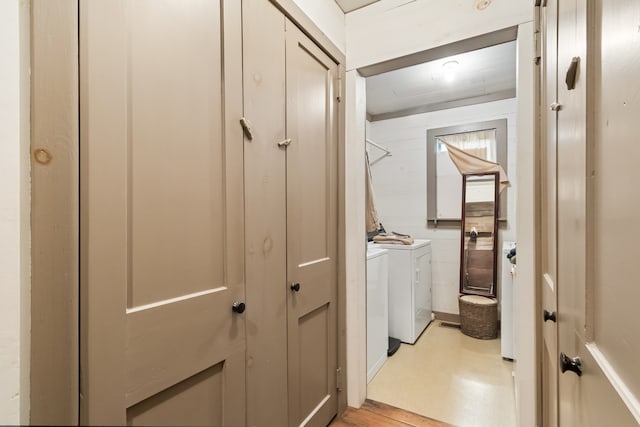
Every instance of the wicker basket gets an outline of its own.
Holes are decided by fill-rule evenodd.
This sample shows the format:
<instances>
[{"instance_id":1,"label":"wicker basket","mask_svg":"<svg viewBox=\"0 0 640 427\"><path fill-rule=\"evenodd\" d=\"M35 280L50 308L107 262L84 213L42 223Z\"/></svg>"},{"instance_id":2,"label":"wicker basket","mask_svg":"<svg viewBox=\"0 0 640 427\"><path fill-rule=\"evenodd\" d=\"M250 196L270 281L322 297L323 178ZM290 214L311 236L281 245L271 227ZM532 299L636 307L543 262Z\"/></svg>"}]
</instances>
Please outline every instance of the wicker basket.
<instances>
[{"instance_id":1,"label":"wicker basket","mask_svg":"<svg viewBox=\"0 0 640 427\"><path fill-rule=\"evenodd\" d=\"M461 330L464 334L475 338L484 339L495 339L498 335L498 323L497 300L486 297L474 295L463 295L459 297L459 306L461 326Z\"/></svg>"}]
</instances>

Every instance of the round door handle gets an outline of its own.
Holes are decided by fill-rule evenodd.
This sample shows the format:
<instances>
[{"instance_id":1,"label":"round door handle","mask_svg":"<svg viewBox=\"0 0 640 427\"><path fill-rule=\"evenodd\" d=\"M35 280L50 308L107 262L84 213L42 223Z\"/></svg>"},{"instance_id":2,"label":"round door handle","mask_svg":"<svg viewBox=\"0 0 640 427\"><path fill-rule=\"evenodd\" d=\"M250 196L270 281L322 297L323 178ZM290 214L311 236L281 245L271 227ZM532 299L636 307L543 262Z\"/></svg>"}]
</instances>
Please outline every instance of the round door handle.
<instances>
[{"instance_id":1,"label":"round door handle","mask_svg":"<svg viewBox=\"0 0 640 427\"><path fill-rule=\"evenodd\" d=\"M560 357L560 368L562 373L569 371L576 373L578 376L582 376L582 371L581 366L582 362L580 358L576 357L570 358L565 353L561 352Z\"/></svg>"},{"instance_id":2,"label":"round door handle","mask_svg":"<svg viewBox=\"0 0 640 427\"><path fill-rule=\"evenodd\" d=\"M544 310L543 314L544 322L546 322L549 320L550 320L555 323L557 320L556 316L556 312L550 312L546 310Z\"/></svg>"},{"instance_id":3,"label":"round door handle","mask_svg":"<svg viewBox=\"0 0 640 427\"><path fill-rule=\"evenodd\" d=\"M300 283L292 283L290 287L292 291L299 292L300 288L301 288Z\"/></svg>"},{"instance_id":4,"label":"round door handle","mask_svg":"<svg viewBox=\"0 0 640 427\"><path fill-rule=\"evenodd\" d=\"M246 307L245 303L241 302L234 302L232 306L232 311L239 314L244 312L246 308Z\"/></svg>"}]
</instances>

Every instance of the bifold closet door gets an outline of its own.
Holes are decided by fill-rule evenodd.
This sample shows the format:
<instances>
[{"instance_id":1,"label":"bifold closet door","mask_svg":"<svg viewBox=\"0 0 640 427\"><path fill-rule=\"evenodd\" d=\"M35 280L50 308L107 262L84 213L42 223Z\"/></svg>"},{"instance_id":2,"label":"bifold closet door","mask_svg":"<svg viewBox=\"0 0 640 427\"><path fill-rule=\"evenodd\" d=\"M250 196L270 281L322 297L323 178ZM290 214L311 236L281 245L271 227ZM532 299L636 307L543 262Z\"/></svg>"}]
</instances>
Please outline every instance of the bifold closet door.
<instances>
[{"instance_id":1,"label":"bifold closet door","mask_svg":"<svg viewBox=\"0 0 640 427\"><path fill-rule=\"evenodd\" d=\"M337 222L338 203L337 170L338 151L337 100L337 65L292 23L286 20L287 137L292 140L286 151L287 177L287 275L289 287L287 310L288 330L289 425L326 426L337 411L336 371L337 367Z\"/></svg>"},{"instance_id":2,"label":"bifold closet door","mask_svg":"<svg viewBox=\"0 0 640 427\"><path fill-rule=\"evenodd\" d=\"M541 240L541 274L539 278L542 297L542 312L536 320L542 324L542 352L541 356L542 372L541 385L543 389L542 412L544 427L558 427L558 378L559 374L558 359L557 289L558 283L557 242L557 129L558 111L550 106L557 104L558 54L558 0L549 0L541 7L542 41L541 79L543 88L541 109L543 128L541 135L541 172L540 187L542 204L540 225L543 238Z\"/></svg>"},{"instance_id":3,"label":"bifold closet door","mask_svg":"<svg viewBox=\"0 0 640 427\"><path fill-rule=\"evenodd\" d=\"M338 130L335 86L337 81L337 65L293 24L268 0L243 0L244 111L251 128L251 138L245 137L245 180L247 315L247 424L251 426L326 425L337 412L336 368L337 362L337 280L336 265L337 243L337 140Z\"/></svg>"},{"instance_id":4,"label":"bifold closet door","mask_svg":"<svg viewBox=\"0 0 640 427\"><path fill-rule=\"evenodd\" d=\"M245 208L247 313L247 426L288 426L286 303L287 299L286 242L286 150L277 146L285 137L285 16L267 0L242 0L243 35L244 113L251 125L252 139L245 138L244 148L245 166Z\"/></svg>"},{"instance_id":5,"label":"bifold closet door","mask_svg":"<svg viewBox=\"0 0 640 427\"><path fill-rule=\"evenodd\" d=\"M232 305L244 299L243 242L243 169L242 132L237 124L242 112L240 7L238 0L116 0L104 1L80 0L81 219L81 425L245 425L245 322L239 306L232 312Z\"/></svg>"}]
</instances>

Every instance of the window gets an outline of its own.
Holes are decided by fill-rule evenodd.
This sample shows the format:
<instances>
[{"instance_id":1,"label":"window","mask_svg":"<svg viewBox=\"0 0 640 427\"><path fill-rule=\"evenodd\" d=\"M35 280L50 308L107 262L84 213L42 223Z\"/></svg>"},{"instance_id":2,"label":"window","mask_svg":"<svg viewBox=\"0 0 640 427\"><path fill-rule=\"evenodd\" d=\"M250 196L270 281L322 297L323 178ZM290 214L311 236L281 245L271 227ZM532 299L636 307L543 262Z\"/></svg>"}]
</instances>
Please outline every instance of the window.
<instances>
[{"instance_id":1,"label":"window","mask_svg":"<svg viewBox=\"0 0 640 427\"><path fill-rule=\"evenodd\" d=\"M462 177L449 157L445 142L479 157L501 164L507 174L507 119L498 120L436 129L427 130L427 220L459 220L461 216L462 192ZM506 219L506 192L502 192L500 200L500 219Z\"/></svg>"}]
</instances>

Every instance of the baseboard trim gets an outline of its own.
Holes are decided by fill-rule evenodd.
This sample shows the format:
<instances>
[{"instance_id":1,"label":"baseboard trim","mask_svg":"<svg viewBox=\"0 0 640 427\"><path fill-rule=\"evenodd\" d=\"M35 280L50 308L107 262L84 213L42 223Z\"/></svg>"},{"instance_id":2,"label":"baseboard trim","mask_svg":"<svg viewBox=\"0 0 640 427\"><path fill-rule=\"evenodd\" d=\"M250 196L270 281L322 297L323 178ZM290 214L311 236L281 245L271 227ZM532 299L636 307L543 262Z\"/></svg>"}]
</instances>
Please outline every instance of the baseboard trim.
<instances>
[{"instance_id":1,"label":"baseboard trim","mask_svg":"<svg viewBox=\"0 0 640 427\"><path fill-rule=\"evenodd\" d=\"M436 319L444 322L453 323L460 323L460 318L459 314L447 313L443 312L433 311L433 313Z\"/></svg>"}]
</instances>

